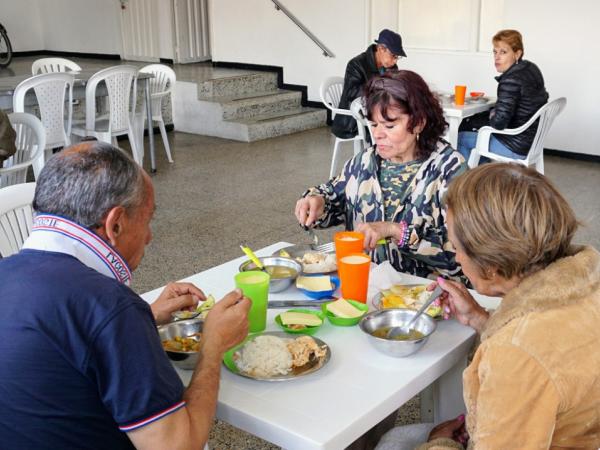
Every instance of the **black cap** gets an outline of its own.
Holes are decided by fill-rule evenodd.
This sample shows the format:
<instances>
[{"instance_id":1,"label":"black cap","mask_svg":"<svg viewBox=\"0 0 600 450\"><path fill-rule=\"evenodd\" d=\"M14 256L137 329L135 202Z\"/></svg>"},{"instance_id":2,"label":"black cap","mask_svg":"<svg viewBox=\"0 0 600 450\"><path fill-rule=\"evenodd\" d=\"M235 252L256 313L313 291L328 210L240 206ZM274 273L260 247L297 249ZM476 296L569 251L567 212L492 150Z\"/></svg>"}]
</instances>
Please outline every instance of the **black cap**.
<instances>
[{"instance_id":1,"label":"black cap","mask_svg":"<svg viewBox=\"0 0 600 450\"><path fill-rule=\"evenodd\" d=\"M405 57L407 56L402 46L402 40L400 35L388 29L384 29L379 33L379 37L375 41L376 43L384 45L391 52L396 55Z\"/></svg>"}]
</instances>

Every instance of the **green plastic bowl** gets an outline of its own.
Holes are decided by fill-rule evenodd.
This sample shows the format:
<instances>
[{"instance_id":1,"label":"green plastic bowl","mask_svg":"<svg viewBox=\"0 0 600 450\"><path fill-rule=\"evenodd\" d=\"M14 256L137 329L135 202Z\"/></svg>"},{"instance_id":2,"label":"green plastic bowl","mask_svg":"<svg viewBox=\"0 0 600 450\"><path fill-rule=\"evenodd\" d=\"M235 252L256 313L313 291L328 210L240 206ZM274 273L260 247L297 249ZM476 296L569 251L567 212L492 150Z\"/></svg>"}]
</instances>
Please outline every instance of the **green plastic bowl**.
<instances>
[{"instance_id":1,"label":"green plastic bowl","mask_svg":"<svg viewBox=\"0 0 600 450\"><path fill-rule=\"evenodd\" d=\"M329 302L322 304L322 312L333 325L340 326L353 326L359 323L363 316L367 313L369 308L367 304L353 300L347 300L351 305L364 312L361 316L354 318L344 318L336 316L327 309L327 305L333 302Z\"/></svg>"},{"instance_id":2,"label":"green plastic bowl","mask_svg":"<svg viewBox=\"0 0 600 450\"><path fill-rule=\"evenodd\" d=\"M285 312L296 312L307 313L312 314L320 318L322 322L321 325L315 326L307 326L302 329L292 329L282 323L280 315L275 316L275 321L285 332L293 334L298 334L311 335L315 334L317 330L321 327L325 319L325 315L321 311L308 309L291 309Z\"/></svg>"}]
</instances>

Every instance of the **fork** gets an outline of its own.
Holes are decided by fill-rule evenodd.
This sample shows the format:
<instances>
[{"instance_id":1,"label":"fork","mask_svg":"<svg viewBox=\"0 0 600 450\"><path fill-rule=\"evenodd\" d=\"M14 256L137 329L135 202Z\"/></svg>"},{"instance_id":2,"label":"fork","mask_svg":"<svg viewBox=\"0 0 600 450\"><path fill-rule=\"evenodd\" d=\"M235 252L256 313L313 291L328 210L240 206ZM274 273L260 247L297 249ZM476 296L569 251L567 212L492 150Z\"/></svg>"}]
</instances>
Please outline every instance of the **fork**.
<instances>
[{"instance_id":1,"label":"fork","mask_svg":"<svg viewBox=\"0 0 600 450\"><path fill-rule=\"evenodd\" d=\"M307 233L312 240L312 242L310 245L311 250L319 252L325 253L334 252L335 248L334 242L331 242L323 244L319 244L319 240L317 236L312 227L303 226L303 228Z\"/></svg>"}]
</instances>

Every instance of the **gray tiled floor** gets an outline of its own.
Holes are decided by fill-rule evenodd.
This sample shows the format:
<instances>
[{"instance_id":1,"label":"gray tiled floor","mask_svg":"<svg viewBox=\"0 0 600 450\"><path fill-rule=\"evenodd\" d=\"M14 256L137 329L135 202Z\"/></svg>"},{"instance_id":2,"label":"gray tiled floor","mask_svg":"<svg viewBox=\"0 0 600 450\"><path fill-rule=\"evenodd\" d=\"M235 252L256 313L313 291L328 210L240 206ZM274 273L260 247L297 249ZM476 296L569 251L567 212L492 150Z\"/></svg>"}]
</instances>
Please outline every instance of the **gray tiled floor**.
<instances>
[{"instance_id":1,"label":"gray tiled floor","mask_svg":"<svg viewBox=\"0 0 600 450\"><path fill-rule=\"evenodd\" d=\"M325 180L328 174L333 141L327 128L320 128L288 136L251 143L243 143L174 132L168 134L175 163L167 163L160 138L156 135L158 173L152 175L156 191L157 210L153 224L154 238L146 250L146 256L134 276L133 288L141 293L240 256L239 243L243 240L256 249L277 241L306 242L307 238L300 229L292 214L294 203L301 192L308 186ZM600 164L546 156L546 173L570 202L583 224L575 241L600 248L600 234L597 222L600 218ZM217 423L211 434L210 444L212 449L272 449L276 447L222 423ZM178 76L225 76L225 72L202 65L182 68ZM419 420L417 402L413 400L402 408L398 423L411 423ZM21 73L30 67L30 59L12 63ZM324 240L332 237L330 230L320 232ZM351 156L351 149L347 146L345 156ZM98 62L99 68L109 64Z\"/></svg>"}]
</instances>

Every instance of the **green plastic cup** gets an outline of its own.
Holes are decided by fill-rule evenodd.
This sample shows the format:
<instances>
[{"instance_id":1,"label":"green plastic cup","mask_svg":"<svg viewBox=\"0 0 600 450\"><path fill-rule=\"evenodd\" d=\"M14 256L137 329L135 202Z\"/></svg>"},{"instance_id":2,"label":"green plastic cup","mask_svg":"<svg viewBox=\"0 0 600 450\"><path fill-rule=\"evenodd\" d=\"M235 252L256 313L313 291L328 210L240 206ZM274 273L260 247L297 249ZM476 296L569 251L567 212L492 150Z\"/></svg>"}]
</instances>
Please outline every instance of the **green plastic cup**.
<instances>
[{"instance_id":1,"label":"green plastic cup","mask_svg":"<svg viewBox=\"0 0 600 450\"><path fill-rule=\"evenodd\" d=\"M249 321L249 331L252 333L263 331L266 327L267 308L268 298L268 293L270 278L269 274L261 271L239 272L234 278L236 287L242 290L243 294L253 302L248 315Z\"/></svg>"}]
</instances>

